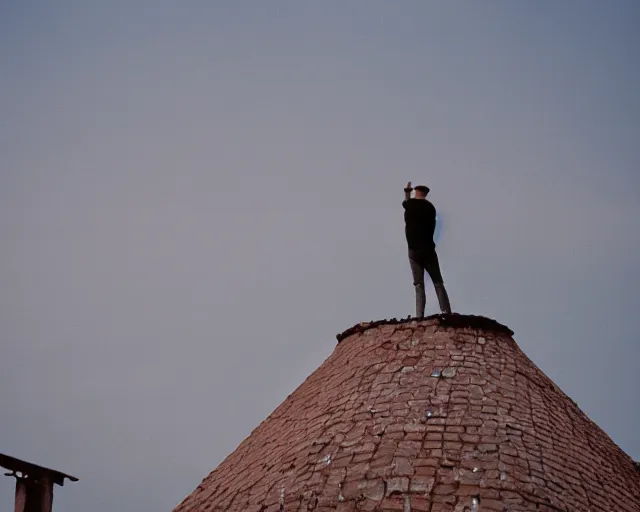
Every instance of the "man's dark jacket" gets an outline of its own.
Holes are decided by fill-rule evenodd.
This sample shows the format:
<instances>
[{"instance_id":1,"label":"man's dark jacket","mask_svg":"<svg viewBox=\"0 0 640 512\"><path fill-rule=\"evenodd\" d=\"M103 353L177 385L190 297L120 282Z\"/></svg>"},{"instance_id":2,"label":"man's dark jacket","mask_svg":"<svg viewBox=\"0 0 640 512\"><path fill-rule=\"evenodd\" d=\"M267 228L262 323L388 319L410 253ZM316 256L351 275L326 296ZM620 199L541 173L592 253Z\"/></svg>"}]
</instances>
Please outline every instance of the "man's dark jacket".
<instances>
[{"instance_id":1,"label":"man's dark jacket","mask_svg":"<svg viewBox=\"0 0 640 512\"><path fill-rule=\"evenodd\" d=\"M412 198L407 200L403 201L405 224L405 233L408 246L411 251L418 251L431 250L435 248L435 244L433 240L433 236L436 224L436 210L432 203L425 199L418 199Z\"/></svg>"}]
</instances>

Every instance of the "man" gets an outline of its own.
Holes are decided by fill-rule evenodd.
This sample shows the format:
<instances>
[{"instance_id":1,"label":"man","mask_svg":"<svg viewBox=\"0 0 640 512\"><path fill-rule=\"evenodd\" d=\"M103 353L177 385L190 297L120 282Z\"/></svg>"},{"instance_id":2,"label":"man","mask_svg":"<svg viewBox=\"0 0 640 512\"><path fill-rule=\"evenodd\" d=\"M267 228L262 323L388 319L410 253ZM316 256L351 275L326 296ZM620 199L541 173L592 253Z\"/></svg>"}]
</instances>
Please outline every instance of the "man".
<instances>
[{"instance_id":1,"label":"man","mask_svg":"<svg viewBox=\"0 0 640 512\"><path fill-rule=\"evenodd\" d=\"M412 188L410 181L404 190L406 198L403 202L405 223L405 233L408 246L408 251L416 297L416 318L424 318L426 300L424 280L424 272L427 271L433 283L439 303L440 309L443 313L451 313L451 307L441 273L433 239L436 222L436 210L432 203L425 199L430 190L427 186L422 185ZM414 198L410 198L412 190L415 191Z\"/></svg>"}]
</instances>

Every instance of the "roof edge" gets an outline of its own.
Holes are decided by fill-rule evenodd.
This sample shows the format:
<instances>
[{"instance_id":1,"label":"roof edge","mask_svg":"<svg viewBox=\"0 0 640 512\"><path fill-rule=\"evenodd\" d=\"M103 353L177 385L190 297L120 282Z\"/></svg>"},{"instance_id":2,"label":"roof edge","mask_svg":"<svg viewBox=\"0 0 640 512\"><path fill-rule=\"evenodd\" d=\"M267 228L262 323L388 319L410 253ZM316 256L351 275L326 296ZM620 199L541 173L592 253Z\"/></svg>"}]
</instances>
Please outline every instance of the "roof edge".
<instances>
[{"instance_id":1,"label":"roof edge","mask_svg":"<svg viewBox=\"0 0 640 512\"><path fill-rule=\"evenodd\" d=\"M38 478L45 476L46 477L51 477L54 483L63 486L64 480L66 478L73 482L78 481L78 478L61 472L22 460L0 453L0 466L15 473L20 472Z\"/></svg>"},{"instance_id":2,"label":"roof edge","mask_svg":"<svg viewBox=\"0 0 640 512\"><path fill-rule=\"evenodd\" d=\"M338 344L344 339L354 334L363 332L369 329L384 325L396 325L407 324L412 322L423 323L433 323L434 321L439 325L444 327L461 328L469 328L497 332L513 336L514 332L506 326L493 319L478 315L467 315L455 313L449 314L437 314L419 319L410 316L404 319L398 319L394 318L367 322L361 322L336 335Z\"/></svg>"}]
</instances>

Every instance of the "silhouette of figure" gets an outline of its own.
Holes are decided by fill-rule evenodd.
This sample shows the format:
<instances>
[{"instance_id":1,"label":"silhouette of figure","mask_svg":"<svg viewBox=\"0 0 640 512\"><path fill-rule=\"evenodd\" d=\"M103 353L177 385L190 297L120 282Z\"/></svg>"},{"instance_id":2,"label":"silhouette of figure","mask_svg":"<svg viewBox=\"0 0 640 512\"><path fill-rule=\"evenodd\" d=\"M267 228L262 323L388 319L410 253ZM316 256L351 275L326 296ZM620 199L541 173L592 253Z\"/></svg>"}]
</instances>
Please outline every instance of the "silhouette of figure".
<instances>
[{"instance_id":1,"label":"silhouette of figure","mask_svg":"<svg viewBox=\"0 0 640 512\"><path fill-rule=\"evenodd\" d=\"M427 186L422 185L412 188L410 181L404 190L406 199L403 201L405 225L405 233L408 246L408 255L415 289L416 301L416 318L423 318L426 304L426 298L424 280L424 271L428 272L434 286L439 303L440 309L443 313L451 313L451 308L448 296L444 285L433 238L436 224L436 209L426 197L430 190ZM412 190L414 191L414 198L410 198Z\"/></svg>"}]
</instances>

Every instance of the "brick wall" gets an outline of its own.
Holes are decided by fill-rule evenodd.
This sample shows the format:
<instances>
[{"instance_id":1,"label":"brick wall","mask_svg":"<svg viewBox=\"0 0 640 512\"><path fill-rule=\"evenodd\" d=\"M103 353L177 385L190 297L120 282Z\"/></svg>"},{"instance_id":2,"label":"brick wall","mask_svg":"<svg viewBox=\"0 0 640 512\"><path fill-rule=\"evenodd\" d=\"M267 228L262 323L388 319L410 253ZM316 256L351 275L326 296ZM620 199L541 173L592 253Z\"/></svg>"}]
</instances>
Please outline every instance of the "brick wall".
<instances>
[{"instance_id":1,"label":"brick wall","mask_svg":"<svg viewBox=\"0 0 640 512\"><path fill-rule=\"evenodd\" d=\"M474 511L640 511L640 475L632 460L525 356L504 326L480 317L457 316L456 322L435 318L418 321L361 324L343 333L333 354L176 508L175 512L247 511L251 512L346 511L398 510L403 512Z\"/></svg>"}]
</instances>

